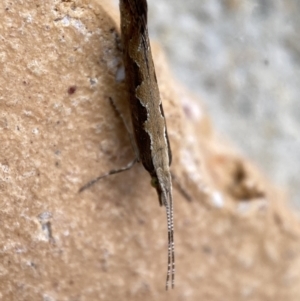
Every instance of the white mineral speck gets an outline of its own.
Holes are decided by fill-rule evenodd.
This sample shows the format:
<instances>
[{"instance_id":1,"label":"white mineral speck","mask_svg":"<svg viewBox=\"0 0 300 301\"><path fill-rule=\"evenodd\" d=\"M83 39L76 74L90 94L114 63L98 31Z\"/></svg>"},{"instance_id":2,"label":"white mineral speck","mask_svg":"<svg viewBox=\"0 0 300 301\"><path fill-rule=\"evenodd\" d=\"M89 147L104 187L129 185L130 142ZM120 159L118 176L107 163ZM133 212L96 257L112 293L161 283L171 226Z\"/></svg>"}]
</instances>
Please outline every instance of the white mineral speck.
<instances>
[{"instance_id":1,"label":"white mineral speck","mask_svg":"<svg viewBox=\"0 0 300 301\"><path fill-rule=\"evenodd\" d=\"M218 208L222 208L224 205L224 199L222 195L219 191L214 191L212 194L212 202L214 206Z\"/></svg>"},{"instance_id":2,"label":"white mineral speck","mask_svg":"<svg viewBox=\"0 0 300 301\"><path fill-rule=\"evenodd\" d=\"M118 82L122 82L125 78L125 70L123 65L121 66L117 69L116 76L116 81Z\"/></svg>"},{"instance_id":3,"label":"white mineral speck","mask_svg":"<svg viewBox=\"0 0 300 301\"><path fill-rule=\"evenodd\" d=\"M37 134L39 133L39 129L38 128L34 128L32 131L32 133L36 135Z\"/></svg>"},{"instance_id":4,"label":"white mineral speck","mask_svg":"<svg viewBox=\"0 0 300 301\"><path fill-rule=\"evenodd\" d=\"M70 24L70 20L69 16L65 16L61 21L62 25L67 26L71 25Z\"/></svg>"}]
</instances>

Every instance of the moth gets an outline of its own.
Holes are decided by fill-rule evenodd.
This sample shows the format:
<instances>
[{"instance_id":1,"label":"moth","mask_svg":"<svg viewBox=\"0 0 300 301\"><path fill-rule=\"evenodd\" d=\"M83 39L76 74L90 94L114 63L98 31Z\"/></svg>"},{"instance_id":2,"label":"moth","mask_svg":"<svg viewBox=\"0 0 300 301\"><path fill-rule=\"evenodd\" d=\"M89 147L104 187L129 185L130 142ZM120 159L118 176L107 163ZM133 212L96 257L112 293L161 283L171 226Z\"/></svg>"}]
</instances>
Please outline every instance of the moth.
<instances>
[{"instance_id":1,"label":"moth","mask_svg":"<svg viewBox=\"0 0 300 301\"><path fill-rule=\"evenodd\" d=\"M147 0L120 0L121 28L121 35L123 47L123 57L126 76L126 80L130 96L130 108L135 140L138 150L138 159L150 174L152 180L152 184L157 190L160 205L166 207L168 234L168 265L166 286L168 290L170 273L172 269L172 289L174 286L175 266L173 212L172 185L172 180L169 166L170 166L172 159L171 151L163 108L158 87L148 34L147 21Z\"/></svg>"},{"instance_id":2,"label":"moth","mask_svg":"<svg viewBox=\"0 0 300 301\"><path fill-rule=\"evenodd\" d=\"M104 177L130 169L137 162L141 162L150 175L152 185L157 191L160 206L164 206L166 210L168 235L168 262L166 282L166 290L168 290L171 276L171 285L174 289L175 279L175 262L174 239L173 209L172 186L172 180L170 169L172 158L171 150L167 132L166 122L156 76L155 71L148 34L147 21L147 0L120 0L121 36L123 48L123 58L125 70L127 87L129 92L130 102L130 107L134 138L136 146L136 159L123 168L114 170L91 181L81 188L80 192Z\"/></svg>"}]
</instances>

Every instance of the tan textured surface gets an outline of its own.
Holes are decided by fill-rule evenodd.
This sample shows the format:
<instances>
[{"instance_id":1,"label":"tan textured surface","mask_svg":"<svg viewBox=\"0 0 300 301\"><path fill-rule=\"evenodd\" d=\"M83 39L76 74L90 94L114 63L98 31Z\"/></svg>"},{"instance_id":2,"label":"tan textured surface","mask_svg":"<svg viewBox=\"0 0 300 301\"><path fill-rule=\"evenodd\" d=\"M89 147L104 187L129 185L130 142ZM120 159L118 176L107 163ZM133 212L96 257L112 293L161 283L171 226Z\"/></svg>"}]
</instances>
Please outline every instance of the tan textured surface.
<instances>
[{"instance_id":1,"label":"tan textured surface","mask_svg":"<svg viewBox=\"0 0 300 301\"><path fill-rule=\"evenodd\" d=\"M255 167L233 151L214 131L204 111L196 106L191 96L174 81L166 67L165 59L158 48L154 46L154 55L174 157L172 168L180 183L194 199L189 203L174 188L176 243L176 290L164 292L166 265L166 221L164 209L159 208L156 192L151 188L149 176L140 164L125 173L107 179L79 195L77 190L90 179L113 168L127 164L134 156L123 124L107 101L112 98L120 105L126 101L125 88L122 81L121 55L118 34L118 15L116 11L109 11L107 1L0 1L0 50L0 250L0 300L77 300L300 300L300 246L299 223L285 206L284 199L260 174Z\"/></svg>"}]
</instances>

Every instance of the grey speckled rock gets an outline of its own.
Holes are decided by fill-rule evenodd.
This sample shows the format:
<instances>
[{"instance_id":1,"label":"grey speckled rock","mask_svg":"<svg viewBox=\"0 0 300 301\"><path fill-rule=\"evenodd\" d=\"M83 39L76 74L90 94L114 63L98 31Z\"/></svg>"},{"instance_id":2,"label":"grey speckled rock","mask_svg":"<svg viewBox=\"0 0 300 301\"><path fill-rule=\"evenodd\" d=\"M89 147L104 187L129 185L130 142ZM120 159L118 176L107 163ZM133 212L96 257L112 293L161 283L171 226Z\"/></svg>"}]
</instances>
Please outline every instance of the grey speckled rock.
<instances>
[{"instance_id":1,"label":"grey speckled rock","mask_svg":"<svg viewBox=\"0 0 300 301\"><path fill-rule=\"evenodd\" d=\"M296 0L265 0L261 1L241 0L228 0L224 1L210 0L197 1L191 0L149 0L149 14L152 37L157 38L164 46L177 77L186 83L193 91L202 96L218 128L232 138L242 149L246 153L259 164L276 183L288 189L294 204L300 206L298 198L299 191L300 151L300 68L300 41L299 37L300 27L300 2Z\"/></svg>"}]
</instances>

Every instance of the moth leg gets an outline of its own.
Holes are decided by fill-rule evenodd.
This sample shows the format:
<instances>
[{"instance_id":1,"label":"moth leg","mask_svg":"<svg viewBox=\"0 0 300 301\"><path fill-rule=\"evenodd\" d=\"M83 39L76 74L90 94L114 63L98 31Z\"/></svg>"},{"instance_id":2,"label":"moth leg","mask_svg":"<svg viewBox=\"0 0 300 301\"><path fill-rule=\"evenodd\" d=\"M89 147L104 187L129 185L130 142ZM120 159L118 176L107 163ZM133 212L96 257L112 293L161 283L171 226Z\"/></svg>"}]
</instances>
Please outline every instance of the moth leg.
<instances>
[{"instance_id":1,"label":"moth leg","mask_svg":"<svg viewBox=\"0 0 300 301\"><path fill-rule=\"evenodd\" d=\"M90 181L79 189L79 193L85 190L93 185L100 180L108 176L115 174L120 173L127 170L131 169L138 161L138 160L136 157L134 160L130 162L127 166L117 169L110 170L110 171Z\"/></svg>"},{"instance_id":2,"label":"moth leg","mask_svg":"<svg viewBox=\"0 0 300 301\"><path fill-rule=\"evenodd\" d=\"M121 119L122 120L129 135L131 143L133 149L135 154L135 158L130 162L129 162L127 166L117 169L110 170L110 171L90 181L79 189L79 193L87 189L93 185L100 180L108 176L119 173L131 169L134 165L135 163L140 162L138 149L135 143L133 135L128 124L125 119L124 115L121 112L116 104L110 96L109 99L110 103L117 114Z\"/></svg>"},{"instance_id":3,"label":"moth leg","mask_svg":"<svg viewBox=\"0 0 300 301\"><path fill-rule=\"evenodd\" d=\"M192 201L192 197L190 195L184 188L177 177L172 171L171 174L172 178L174 185L174 186L181 194L186 200L190 202Z\"/></svg>"},{"instance_id":4,"label":"moth leg","mask_svg":"<svg viewBox=\"0 0 300 301\"><path fill-rule=\"evenodd\" d=\"M132 148L133 148L135 155L138 160L136 161L140 161L139 158L140 158L139 153L139 151L135 142L135 141L134 137L133 132L130 126L126 120L125 116L122 113L118 107L115 101L110 97L109 98L110 103L117 114L121 119L122 120L125 127L129 136Z\"/></svg>"}]
</instances>

